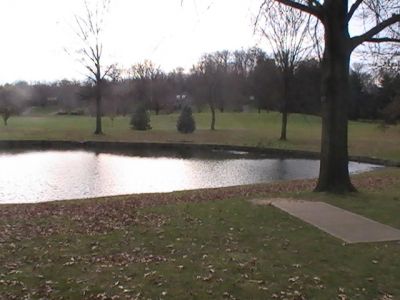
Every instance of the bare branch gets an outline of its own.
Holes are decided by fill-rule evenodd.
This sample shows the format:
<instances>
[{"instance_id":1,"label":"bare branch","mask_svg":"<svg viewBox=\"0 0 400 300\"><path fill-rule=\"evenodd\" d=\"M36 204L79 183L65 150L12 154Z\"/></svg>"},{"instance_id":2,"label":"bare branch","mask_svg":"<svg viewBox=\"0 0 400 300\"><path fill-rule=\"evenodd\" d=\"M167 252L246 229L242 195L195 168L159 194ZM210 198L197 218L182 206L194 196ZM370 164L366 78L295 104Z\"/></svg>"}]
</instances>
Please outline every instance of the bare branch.
<instances>
[{"instance_id":1,"label":"bare branch","mask_svg":"<svg viewBox=\"0 0 400 300\"><path fill-rule=\"evenodd\" d=\"M296 67L298 62L306 56L310 47L306 46L306 41L308 34L308 30L310 26L310 21L311 17L298 10L292 8L276 2L272 5L271 5L263 15L265 22L260 29L262 33L267 40L269 45L272 49L273 55L277 64L281 70L294 70Z\"/></svg>"},{"instance_id":2,"label":"bare branch","mask_svg":"<svg viewBox=\"0 0 400 300\"><path fill-rule=\"evenodd\" d=\"M355 4L354 2L350 9L347 15L346 21L347 23L350 22L351 19L358 8L364 1L365 0L356 0Z\"/></svg>"},{"instance_id":3,"label":"bare branch","mask_svg":"<svg viewBox=\"0 0 400 300\"><path fill-rule=\"evenodd\" d=\"M94 50L93 46L90 46L88 47L91 52L92 56L94 60L94 63L98 63L99 58L96 54Z\"/></svg>"},{"instance_id":4,"label":"bare branch","mask_svg":"<svg viewBox=\"0 0 400 300\"><path fill-rule=\"evenodd\" d=\"M82 49L82 53L91 61L94 63L96 63L95 59L87 52L87 49Z\"/></svg>"},{"instance_id":5,"label":"bare branch","mask_svg":"<svg viewBox=\"0 0 400 300\"><path fill-rule=\"evenodd\" d=\"M371 38L366 40L365 42L376 43L389 42L396 43L400 43L400 38L393 38L387 37L383 37L381 38Z\"/></svg>"},{"instance_id":6,"label":"bare branch","mask_svg":"<svg viewBox=\"0 0 400 300\"><path fill-rule=\"evenodd\" d=\"M291 0L274 0L284 5L294 8L312 15L320 19L322 18L322 11L323 7L316 1L312 1L314 0L309 1L310 5L305 5L301 3ZM313 7L313 3L317 3L320 5L314 6Z\"/></svg>"},{"instance_id":7,"label":"bare branch","mask_svg":"<svg viewBox=\"0 0 400 300\"><path fill-rule=\"evenodd\" d=\"M89 75L86 75L86 78L90 81L94 83L92 84L96 84L97 83L96 79Z\"/></svg>"},{"instance_id":8,"label":"bare branch","mask_svg":"<svg viewBox=\"0 0 400 300\"><path fill-rule=\"evenodd\" d=\"M312 20L309 20L309 26L307 26L309 31L309 34L313 42L313 46L315 54L320 62L322 61L323 54L323 45L321 44L321 40L323 40L322 34L320 31L320 20L316 19L314 24L311 23Z\"/></svg>"},{"instance_id":9,"label":"bare branch","mask_svg":"<svg viewBox=\"0 0 400 300\"><path fill-rule=\"evenodd\" d=\"M112 65L110 65L110 67L109 65L101 78L101 80L102 80L109 75L112 70L114 66Z\"/></svg>"},{"instance_id":10,"label":"bare branch","mask_svg":"<svg viewBox=\"0 0 400 300\"><path fill-rule=\"evenodd\" d=\"M370 29L362 35L356 36L351 39L351 45L352 49L356 48L358 46L364 42L365 42L381 32L390 26L396 23L400 22L400 14L394 14L389 18L379 23L374 27Z\"/></svg>"},{"instance_id":11,"label":"bare branch","mask_svg":"<svg viewBox=\"0 0 400 300\"><path fill-rule=\"evenodd\" d=\"M93 68L87 65L85 66L87 70L88 69L90 73L92 73L96 78L96 73Z\"/></svg>"}]
</instances>

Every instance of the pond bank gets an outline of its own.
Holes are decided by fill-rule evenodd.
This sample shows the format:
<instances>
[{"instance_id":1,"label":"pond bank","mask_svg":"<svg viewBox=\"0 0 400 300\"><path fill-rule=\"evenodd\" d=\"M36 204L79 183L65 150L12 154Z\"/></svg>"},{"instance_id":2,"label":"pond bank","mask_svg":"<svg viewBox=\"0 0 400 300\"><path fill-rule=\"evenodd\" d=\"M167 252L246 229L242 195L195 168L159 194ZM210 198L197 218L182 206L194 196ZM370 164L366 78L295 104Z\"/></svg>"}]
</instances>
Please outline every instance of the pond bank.
<instances>
[{"instance_id":1,"label":"pond bank","mask_svg":"<svg viewBox=\"0 0 400 300\"><path fill-rule=\"evenodd\" d=\"M78 141L56 140L2 140L0 143L0 150L62 150L77 149L92 150L115 151L149 150L151 149L173 151L225 151L246 152L250 154L263 155L273 158L293 158L318 159L321 157L318 152L272 148L256 147L230 145L214 144L177 143L134 142L106 141ZM400 167L400 161L396 161L364 156L349 156L350 160L356 162L374 164L390 167Z\"/></svg>"},{"instance_id":2,"label":"pond bank","mask_svg":"<svg viewBox=\"0 0 400 300\"><path fill-rule=\"evenodd\" d=\"M347 245L269 206L257 207L244 200L250 198L293 197L324 201L384 223L399 228L399 193L400 169L384 169L371 173L354 176L354 184L363 192L337 196L310 192L315 183L311 180L163 194L134 195L79 201L0 206L0 275L0 289L2 296L8 299L39 298L100 299L157 299L166 296L175 299L197 298L204 299L228 298L233 299L279 299L279 295L298 295L297 299L336 299L340 297L370 299L397 299L400 294L398 282L399 269L395 267L400 263L397 243Z\"/></svg>"}]
</instances>

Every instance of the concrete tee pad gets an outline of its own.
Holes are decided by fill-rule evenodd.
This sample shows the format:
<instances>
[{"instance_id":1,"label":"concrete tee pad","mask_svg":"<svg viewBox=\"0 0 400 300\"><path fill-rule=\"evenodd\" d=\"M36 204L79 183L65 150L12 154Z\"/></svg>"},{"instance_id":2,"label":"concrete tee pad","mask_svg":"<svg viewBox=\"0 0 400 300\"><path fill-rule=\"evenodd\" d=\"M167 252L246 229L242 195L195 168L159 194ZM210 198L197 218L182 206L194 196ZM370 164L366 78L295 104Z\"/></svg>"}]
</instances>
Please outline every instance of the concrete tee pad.
<instances>
[{"instance_id":1,"label":"concrete tee pad","mask_svg":"<svg viewBox=\"0 0 400 300\"><path fill-rule=\"evenodd\" d=\"M253 201L257 204L269 204L282 210L318 228L327 233L348 243L378 242L389 241L395 241L400 240L400 230L394 228L369 219L365 217L328 204L323 202L304 201L300 200L282 199L273 199L269 200L259 200Z\"/></svg>"}]
</instances>

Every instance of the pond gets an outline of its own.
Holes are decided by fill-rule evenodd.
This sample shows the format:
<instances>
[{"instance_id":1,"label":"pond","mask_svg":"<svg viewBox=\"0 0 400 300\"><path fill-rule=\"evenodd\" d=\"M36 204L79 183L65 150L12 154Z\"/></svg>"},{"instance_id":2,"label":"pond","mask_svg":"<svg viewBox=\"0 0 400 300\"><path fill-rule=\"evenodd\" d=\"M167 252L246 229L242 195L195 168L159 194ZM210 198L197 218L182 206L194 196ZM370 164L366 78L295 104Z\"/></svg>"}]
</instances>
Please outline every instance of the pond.
<instances>
[{"instance_id":1,"label":"pond","mask_svg":"<svg viewBox=\"0 0 400 300\"><path fill-rule=\"evenodd\" d=\"M101 153L83 150L63 151L53 151L0 152L0 203L31 203L55 200L84 198L139 193L169 192L174 191L204 188L210 188L269 182L284 180L312 178L318 176L319 162L315 160L301 159L275 159L251 155L238 152L225 153L220 152L204 154L188 153L181 154L163 153ZM349 166L351 173L369 171L379 166L352 162Z\"/></svg>"}]
</instances>

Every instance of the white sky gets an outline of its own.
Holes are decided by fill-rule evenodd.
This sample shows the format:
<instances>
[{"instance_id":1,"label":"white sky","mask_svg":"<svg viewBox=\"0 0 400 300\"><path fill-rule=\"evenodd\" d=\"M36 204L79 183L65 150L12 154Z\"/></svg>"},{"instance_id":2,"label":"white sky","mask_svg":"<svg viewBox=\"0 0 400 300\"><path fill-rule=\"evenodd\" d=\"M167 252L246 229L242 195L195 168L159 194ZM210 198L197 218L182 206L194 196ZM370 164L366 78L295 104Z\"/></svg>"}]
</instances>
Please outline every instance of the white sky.
<instances>
[{"instance_id":1,"label":"white sky","mask_svg":"<svg viewBox=\"0 0 400 300\"><path fill-rule=\"evenodd\" d=\"M184 0L182 7L181 0L111 0L111 6L106 21L103 41L106 63L116 62L123 66L128 66L146 59L150 59L167 71L181 66L188 70L203 53L226 49L232 50L254 46L259 42L259 38L253 35L252 23L260 0ZM84 72L75 55L70 56L65 52L65 48L73 52L78 48L74 30L75 26L74 15L83 13L83 0L0 0L0 26L1 36L0 59L0 83L22 80L31 81L48 81L66 78L82 79Z\"/></svg>"}]
</instances>

